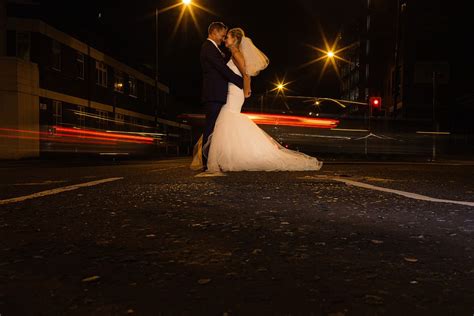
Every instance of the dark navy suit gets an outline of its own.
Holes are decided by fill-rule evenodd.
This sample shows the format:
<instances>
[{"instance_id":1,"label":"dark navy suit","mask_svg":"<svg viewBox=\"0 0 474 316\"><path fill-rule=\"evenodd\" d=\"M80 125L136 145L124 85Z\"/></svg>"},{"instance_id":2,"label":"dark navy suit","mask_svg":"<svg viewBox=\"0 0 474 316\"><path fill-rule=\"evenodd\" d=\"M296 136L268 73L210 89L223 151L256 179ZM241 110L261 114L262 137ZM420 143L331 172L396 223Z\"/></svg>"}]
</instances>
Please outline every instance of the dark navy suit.
<instances>
[{"instance_id":1,"label":"dark navy suit","mask_svg":"<svg viewBox=\"0 0 474 316\"><path fill-rule=\"evenodd\" d=\"M207 142L209 135L213 132L216 121L222 107L226 103L228 91L228 83L230 82L241 88L243 87L243 79L232 71L226 64L226 58L210 40L207 40L202 44L200 58L203 76L202 97L202 101L205 107L206 119L206 123L203 135L203 145ZM203 165L206 166L207 162L207 151L203 151Z\"/></svg>"}]
</instances>

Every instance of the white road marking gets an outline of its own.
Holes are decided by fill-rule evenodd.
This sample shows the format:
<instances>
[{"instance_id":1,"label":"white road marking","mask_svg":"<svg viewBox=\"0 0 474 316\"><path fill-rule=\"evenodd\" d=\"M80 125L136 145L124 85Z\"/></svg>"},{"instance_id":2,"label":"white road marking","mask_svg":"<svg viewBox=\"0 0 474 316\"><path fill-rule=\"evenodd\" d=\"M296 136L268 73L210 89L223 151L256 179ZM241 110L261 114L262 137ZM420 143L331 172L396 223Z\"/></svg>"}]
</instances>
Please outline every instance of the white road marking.
<instances>
[{"instance_id":1,"label":"white road marking","mask_svg":"<svg viewBox=\"0 0 474 316\"><path fill-rule=\"evenodd\" d=\"M372 185L356 181L339 178L333 178L333 180L345 183L346 185L350 185L367 189L385 192L391 193L403 196L408 198L425 201L441 203L447 203L463 205L470 206L474 206L474 202L449 200L434 198L414 193L403 191L385 188Z\"/></svg>"},{"instance_id":2,"label":"white road marking","mask_svg":"<svg viewBox=\"0 0 474 316\"><path fill-rule=\"evenodd\" d=\"M99 155L106 156L114 156L125 155L129 155L129 153L119 153L109 152L105 152L103 153L99 153Z\"/></svg>"},{"instance_id":3,"label":"white road marking","mask_svg":"<svg viewBox=\"0 0 474 316\"><path fill-rule=\"evenodd\" d=\"M226 176L226 174L221 172L214 172L204 171L206 172L202 172L194 176L197 177L217 177Z\"/></svg>"},{"instance_id":4,"label":"white road marking","mask_svg":"<svg viewBox=\"0 0 474 316\"><path fill-rule=\"evenodd\" d=\"M94 181L82 183L64 187L62 187L50 190L47 190L24 196L13 198L2 200L0 200L0 205L8 204L12 203L21 202L30 199L51 195L74 190L84 187L88 187L97 185L118 180L123 179L123 177L117 177L115 178L110 178Z\"/></svg>"},{"instance_id":5,"label":"white road marking","mask_svg":"<svg viewBox=\"0 0 474 316\"><path fill-rule=\"evenodd\" d=\"M420 134L424 134L439 135L449 135L452 133L448 132L438 132L422 131L418 131L415 133Z\"/></svg>"},{"instance_id":6,"label":"white road marking","mask_svg":"<svg viewBox=\"0 0 474 316\"><path fill-rule=\"evenodd\" d=\"M356 164L363 165L412 165L435 166L474 166L474 161L445 162L441 161L429 162L387 162L359 161L325 161L325 165L352 165Z\"/></svg>"}]
</instances>

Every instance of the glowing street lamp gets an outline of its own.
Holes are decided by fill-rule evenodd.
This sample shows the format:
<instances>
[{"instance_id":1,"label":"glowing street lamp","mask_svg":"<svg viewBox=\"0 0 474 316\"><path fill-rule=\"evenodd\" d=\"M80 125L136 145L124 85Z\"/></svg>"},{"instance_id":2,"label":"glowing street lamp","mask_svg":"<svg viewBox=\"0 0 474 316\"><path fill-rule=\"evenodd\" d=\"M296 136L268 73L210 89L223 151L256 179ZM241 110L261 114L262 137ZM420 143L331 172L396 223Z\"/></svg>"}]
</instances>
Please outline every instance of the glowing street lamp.
<instances>
[{"instance_id":1,"label":"glowing street lamp","mask_svg":"<svg viewBox=\"0 0 474 316\"><path fill-rule=\"evenodd\" d=\"M324 48L321 48L310 45L308 45L310 48L318 52L319 56L308 62L302 65L301 67L305 67L311 65L320 61L324 59L324 64L320 74L319 81L321 79L327 67L328 67L330 63L333 67L338 77L340 77L339 70L337 65L337 61L340 61L348 63L353 63L347 60L340 56L339 52L340 53L354 46L355 43L338 49L338 42L341 37L337 37L335 41L331 45L327 40L325 35L321 30L321 34L324 42Z\"/></svg>"},{"instance_id":2,"label":"glowing street lamp","mask_svg":"<svg viewBox=\"0 0 474 316\"><path fill-rule=\"evenodd\" d=\"M165 8L161 9L155 8L155 76L156 106L155 115L156 117L159 106L159 100L158 77L158 24L158 18L160 14L178 7L180 6L182 7L176 24L173 31L173 35L175 34L183 18L186 10L191 16L194 23L198 30L199 31L198 21L197 21L195 13L193 10L194 7L207 12L214 14L213 12L206 8L196 3L192 0L182 0Z\"/></svg>"},{"instance_id":3,"label":"glowing street lamp","mask_svg":"<svg viewBox=\"0 0 474 316\"><path fill-rule=\"evenodd\" d=\"M274 83L275 88L270 91L277 91L277 95L281 93L282 94L284 95L286 90L288 90L288 88L286 87L289 83L283 81L279 81L276 83Z\"/></svg>"}]
</instances>

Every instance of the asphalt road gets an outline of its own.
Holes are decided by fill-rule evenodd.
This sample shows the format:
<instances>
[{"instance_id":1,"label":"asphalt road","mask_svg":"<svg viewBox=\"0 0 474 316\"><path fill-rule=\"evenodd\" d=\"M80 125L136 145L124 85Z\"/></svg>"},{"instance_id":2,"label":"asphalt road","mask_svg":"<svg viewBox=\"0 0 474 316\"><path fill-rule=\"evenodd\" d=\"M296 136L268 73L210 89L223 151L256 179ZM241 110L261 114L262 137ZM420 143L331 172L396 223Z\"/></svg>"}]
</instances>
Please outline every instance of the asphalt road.
<instances>
[{"instance_id":1,"label":"asphalt road","mask_svg":"<svg viewBox=\"0 0 474 316\"><path fill-rule=\"evenodd\" d=\"M0 315L207 315L263 315L474 315L474 163L328 163L318 172L242 172L213 177L204 177L189 169L190 159L154 161L90 162L32 161L0 163Z\"/></svg>"}]
</instances>

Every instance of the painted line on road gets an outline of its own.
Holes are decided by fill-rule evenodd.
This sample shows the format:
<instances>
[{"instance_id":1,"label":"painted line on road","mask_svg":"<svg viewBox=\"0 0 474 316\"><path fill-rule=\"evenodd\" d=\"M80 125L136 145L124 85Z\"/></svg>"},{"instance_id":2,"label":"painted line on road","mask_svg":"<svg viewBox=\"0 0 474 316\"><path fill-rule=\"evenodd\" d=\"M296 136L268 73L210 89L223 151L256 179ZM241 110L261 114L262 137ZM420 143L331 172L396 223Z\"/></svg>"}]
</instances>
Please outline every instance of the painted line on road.
<instances>
[{"instance_id":1,"label":"painted line on road","mask_svg":"<svg viewBox=\"0 0 474 316\"><path fill-rule=\"evenodd\" d=\"M431 197L414 193L380 187L364 183L356 181L338 178L332 178L336 181L345 183L346 185L350 185L367 189L385 192L391 193L403 196L408 198L425 201L440 203L447 203L463 205L470 206L474 206L474 202L449 200L433 198Z\"/></svg>"},{"instance_id":2,"label":"painted line on road","mask_svg":"<svg viewBox=\"0 0 474 316\"><path fill-rule=\"evenodd\" d=\"M25 201L25 200L37 198L45 196L52 195L64 192L75 190L80 188L93 186L122 179L124 177L116 177L114 178L110 178L94 181L82 183L54 189L50 190L47 190L24 196L13 198L2 200L0 200L0 205L8 204L13 203Z\"/></svg>"},{"instance_id":3,"label":"painted line on road","mask_svg":"<svg viewBox=\"0 0 474 316\"><path fill-rule=\"evenodd\" d=\"M328 164L335 165L352 165L356 164L365 165L412 165L433 166L474 166L474 161L456 162L400 162L392 161L394 162L371 161L323 161L327 166Z\"/></svg>"},{"instance_id":4,"label":"painted line on road","mask_svg":"<svg viewBox=\"0 0 474 316\"><path fill-rule=\"evenodd\" d=\"M165 171L170 170L184 168L184 166L176 166L174 167L162 168L158 169L154 169L150 171L150 173L153 172Z\"/></svg>"},{"instance_id":5,"label":"painted line on road","mask_svg":"<svg viewBox=\"0 0 474 316\"><path fill-rule=\"evenodd\" d=\"M202 172L194 176L195 177L217 177L228 176L225 173L221 172L216 172L204 171L206 172Z\"/></svg>"}]
</instances>

